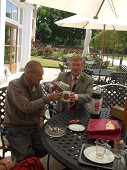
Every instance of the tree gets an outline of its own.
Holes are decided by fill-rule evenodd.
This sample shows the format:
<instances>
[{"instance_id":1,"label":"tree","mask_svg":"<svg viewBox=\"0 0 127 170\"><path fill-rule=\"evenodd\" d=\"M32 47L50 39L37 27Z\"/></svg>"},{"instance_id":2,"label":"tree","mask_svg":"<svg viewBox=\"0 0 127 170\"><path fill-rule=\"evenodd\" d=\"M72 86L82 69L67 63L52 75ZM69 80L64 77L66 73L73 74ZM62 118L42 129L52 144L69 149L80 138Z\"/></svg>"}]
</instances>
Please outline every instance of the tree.
<instances>
[{"instance_id":1,"label":"tree","mask_svg":"<svg viewBox=\"0 0 127 170\"><path fill-rule=\"evenodd\" d=\"M105 36L104 47L111 53L122 53L127 50L127 45L126 41L127 37L127 32L123 31L110 30L110 31L108 30L106 31L105 32ZM100 33L95 34L95 36L93 36L93 37L90 44L93 48L97 49L101 49L102 45L101 47L102 37L102 31L98 32Z\"/></svg>"},{"instance_id":2,"label":"tree","mask_svg":"<svg viewBox=\"0 0 127 170\"><path fill-rule=\"evenodd\" d=\"M68 45L81 45L83 39L85 34L83 29L67 28L59 27L55 24L53 23L56 21L70 16L74 14L63 11L58 10L45 7L39 7L37 11L37 23L36 38L40 40L43 43L57 44Z\"/></svg>"}]
</instances>

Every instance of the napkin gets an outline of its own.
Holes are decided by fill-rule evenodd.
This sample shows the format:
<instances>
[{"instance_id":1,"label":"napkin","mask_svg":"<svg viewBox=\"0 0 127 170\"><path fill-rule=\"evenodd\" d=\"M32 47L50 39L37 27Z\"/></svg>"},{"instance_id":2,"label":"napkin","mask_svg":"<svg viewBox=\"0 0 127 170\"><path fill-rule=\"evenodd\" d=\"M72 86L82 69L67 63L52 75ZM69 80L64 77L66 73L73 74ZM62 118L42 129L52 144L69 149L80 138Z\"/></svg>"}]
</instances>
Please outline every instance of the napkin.
<instances>
[{"instance_id":1,"label":"napkin","mask_svg":"<svg viewBox=\"0 0 127 170\"><path fill-rule=\"evenodd\" d=\"M101 138L109 140L114 140L115 138L118 139L120 138L120 126L118 121L117 120L105 119L94 119L90 118L88 125L87 131L88 133L88 139L94 139Z\"/></svg>"}]
</instances>

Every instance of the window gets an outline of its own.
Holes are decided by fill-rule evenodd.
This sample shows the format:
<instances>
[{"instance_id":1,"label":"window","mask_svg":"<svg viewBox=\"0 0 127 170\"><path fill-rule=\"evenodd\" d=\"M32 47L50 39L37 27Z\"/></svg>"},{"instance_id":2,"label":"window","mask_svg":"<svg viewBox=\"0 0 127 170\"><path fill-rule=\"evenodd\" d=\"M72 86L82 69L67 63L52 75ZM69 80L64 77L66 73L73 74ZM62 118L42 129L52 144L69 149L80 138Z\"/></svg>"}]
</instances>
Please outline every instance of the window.
<instances>
[{"instance_id":1,"label":"window","mask_svg":"<svg viewBox=\"0 0 127 170\"><path fill-rule=\"evenodd\" d=\"M5 50L4 63L7 64L12 74L13 73L14 73L15 70L16 72L17 62L21 62L21 50L22 36L22 32L23 26L22 28L23 22L23 12L24 12L22 8L12 0L6 0L6 20L5 37Z\"/></svg>"},{"instance_id":2,"label":"window","mask_svg":"<svg viewBox=\"0 0 127 170\"><path fill-rule=\"evenodd\" d=\"M13 4L7 0L6 5L6 17L10 18L14 20L18 21L18 7Z\"/></svg>"},{"instance_id":3,"label":"window","mask_svg":"<svg viewBox=\"0 0 127 170\"><path fill-rule=\"evenodd\" d=\"M20 8L20 23L22 26L23 22L23 9Z\"/></svg>"},{"instance_id":4,"label":"window","mask_svg":"<svg viewBox=\"0 0 127 170\"><path fill-rule=\"evenodd\" d=\"M6 15L8 18L12 18L11 13L12 9L10 8L12 8L12 4L7 0L6 5Z\"/></svg>"},{"instance_id":5,"label":"window","mask_svg":"<svg viewBox=\"0 0 127 170\"><path fill-rule=\"evenodd\" d=\"M12 64L17 63L17 47L18 49L17 44L17 42L18 28L14 25L8 23L7 25L6 23L5 32L5 50L4 63L7 64L11 65Z\"/></svg>"},{"instance_id":6,"label":"window","mask_svg":"<svg viewBox=\"0 0 127 170\"><path fill-rule=\"evenodd\" d=\"M19 29L19 40L18 53L18 62L21 62L21 49L22 37L22 29Z\"/></svg>"},{"instance_id":7,"label":"window","mask_svg":"<svg viewBox=\"0 0 127 170\"><path fill-rule=\"evenodd\" d=\"M12 19L18 21L18 7L17 7L14 5L12 5Z\"/></svg>"}]
</instances>

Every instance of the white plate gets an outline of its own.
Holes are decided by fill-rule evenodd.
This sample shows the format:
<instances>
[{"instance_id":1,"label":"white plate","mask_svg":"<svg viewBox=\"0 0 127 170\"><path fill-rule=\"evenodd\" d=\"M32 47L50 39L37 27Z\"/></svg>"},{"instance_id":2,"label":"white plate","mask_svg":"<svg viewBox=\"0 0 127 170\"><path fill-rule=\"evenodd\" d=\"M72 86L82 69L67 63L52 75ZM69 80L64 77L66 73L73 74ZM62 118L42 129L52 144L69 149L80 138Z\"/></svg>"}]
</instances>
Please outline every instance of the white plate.
<instances>
[{"instance_id":1,"label":"white plate","mask_svg":"<svg viewBox=\"0 0 127 170\"><path fill-rule=\"evenodd\" d=\"M86 158L96 163L105 164L110 163L115 160L113 159L115 158L113 153L112 152L108 150L106 155L106 153L105 152L104 157L105 158L101 159L97 158L96 155L96 146L91 146L93 147L89 147L84 150L84 154Z\"/></svg>"},{"instance_id":2,"label":"white plate","mask_svg":"<svg viewBox=\"0 0 127 170\"><path fill-rule=\"evenodd\" d=\"M83 125L77 124L70 124L68 127L69 129L76 132L80 132L85 130L85 127Z\"/></svg>"}]
</instances>

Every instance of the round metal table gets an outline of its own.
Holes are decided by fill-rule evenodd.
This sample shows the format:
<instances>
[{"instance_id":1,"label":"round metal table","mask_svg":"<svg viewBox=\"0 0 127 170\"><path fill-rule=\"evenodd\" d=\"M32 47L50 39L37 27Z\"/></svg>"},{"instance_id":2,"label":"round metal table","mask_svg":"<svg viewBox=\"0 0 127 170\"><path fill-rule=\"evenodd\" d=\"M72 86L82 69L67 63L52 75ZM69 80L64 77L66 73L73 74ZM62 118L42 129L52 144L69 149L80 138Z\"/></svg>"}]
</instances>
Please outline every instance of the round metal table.
<instances>
[{"instance_id":1,"label":"round metal table","mask_svg":"<svg viewBox=\"0 0 127 170\"><path fill-rule=\"evenodd\" d=\"M84 143L89 143L89 141L87 139L87 127L90 116L90 113L85 113L83 114L75 112L69 112L67 113L61 113L56 115L47 121L45 125L48 124L54 124L58 125L58 124L67 126L70 124L70 120L77 119L79 119L80 123L85 126L85 131L81 132L74 132L70 130L67 128L66 134L64 136L60 137L51 137L46 134L45 133L45 126L43 129L41 133L42 142L50 154L61 163L66 167L72 170L101 170L105 168L101 168L93 166L92 166L85 164L86 165L79 163L79 161L78 160L81 148ZM101 118L109 118L109 110L107 109L102 109L101 116Z\"/></svg>"}]
</instances>

